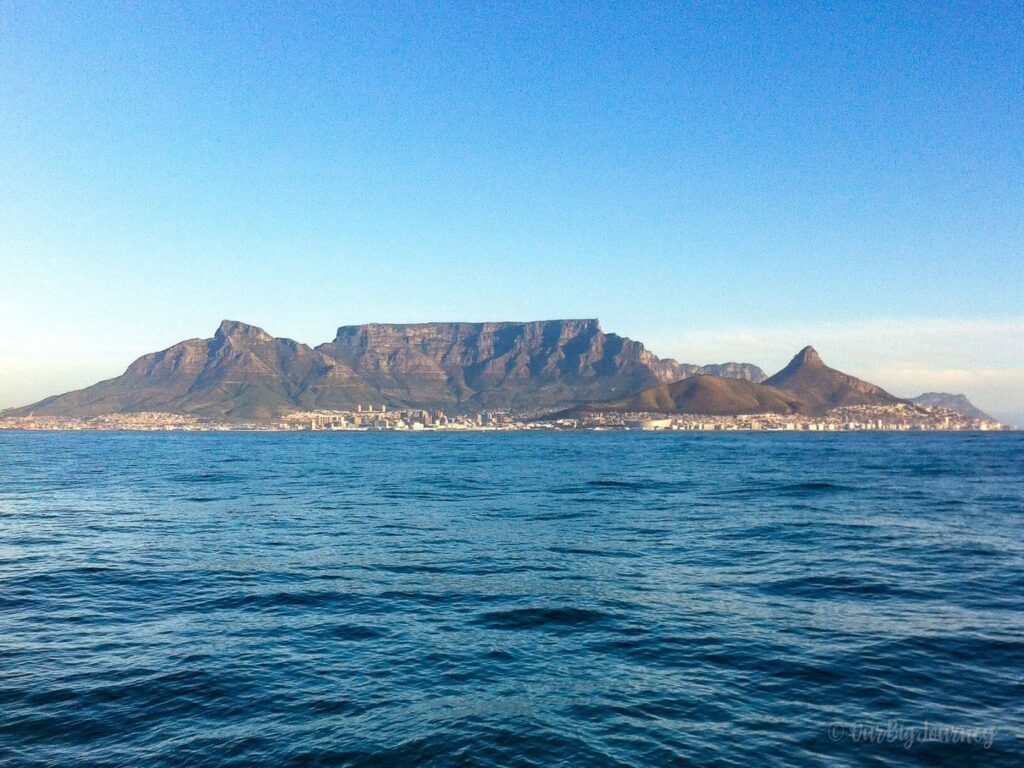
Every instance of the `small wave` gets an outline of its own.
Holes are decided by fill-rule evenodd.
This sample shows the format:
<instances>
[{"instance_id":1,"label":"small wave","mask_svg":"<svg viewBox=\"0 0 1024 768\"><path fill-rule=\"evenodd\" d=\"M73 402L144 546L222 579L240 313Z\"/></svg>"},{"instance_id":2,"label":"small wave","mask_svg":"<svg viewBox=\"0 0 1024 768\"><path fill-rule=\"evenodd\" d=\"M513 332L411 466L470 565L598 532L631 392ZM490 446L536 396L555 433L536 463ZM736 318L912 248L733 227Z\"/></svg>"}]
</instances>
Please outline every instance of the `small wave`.
<instances>
[{"instance_id":1,"label":"small wave","mask_svg":"<svg viewBox=\"0 0 1024 768\"><path fill-rule=\"evenodd\" d=\"M780 579L764 584L760 591L775 595L794 595L808 597L825 597L834 593L892 597L890 596L913 594L911 591L892 584L868 578L837 575L827 575Z\"/></svg>"},{"instance_id":2,"label":"small wave","mask_svg":"<svg viewBox=\"0 0 1024 768\"><path fill-rule=\"evenodd\" d=\"M774 494L780 494L788 496L805 496L817 494L845 492L854 492L862 490L854 486L824 481L807 481L796 483L790 483L778 485L759 485L747 483L741 486L719 490L708 494L709 496L719 498L723 497L760 498Z\"/></svg>"},{"instance_id":3,"label":"small wave","mask_svg":"<svg viewBox=\"0 0 1024 768\"><path fill-rule=\"evenodd\" d=\"M652 484L647 482L628 481L604 479L587 481L586 486L594 488L641 490L650 488Z\"/></svg>"},{"instance_id":4,"label":"small wave","mask_svg":"<svg viewBox=\"0 0 1024 768\"><path fill-rule=\"evenodd\" d=\"M422 603L434 604L448 602L458 599L461 596L454 594L435 593L418 591L394 590L389 590L379 594L378 599L384 601L398 600Z\"/></svg>"},{"instance_id":5,"label":"small wave","mask_svg":"<svg viewBox=\"0 0 1024 768\"><path fill-rule=\"evenodd\" d=\"M385 637L389 634L386 630L366 625L343 623L323 625L316 628L313 633L318 636L340 641L354 642L379 639Z\"/></svg>"},{"instance_id":6,"label":"small wave","mask_svg":"<svg viewBox=\"0 0 1024 768\"><path fill-rule=\"evenodd\" d=\"M856 487L827 481L806 481L801 483L786 484L778 487L778 490L785 491L854 491L859 490Z\"/></svg>"},{"instance_id":7,"label":"small wave","mask_svg":"<svg viewBox=\"0 0 1024 768\"><path fill-rule=\"evenodd\" d=\"M576 547L553 546L555 547L548 547L548 551L559 554L578 555L590 555L603 557L622 558L632 558L638 556L634 553L620 550L605 550Z\"/></svg>"},{"instance_id":8,"label":"small wave","mask_svg":"<svg viewBox=\"0 0 1024 768\"><path fill-rule=\"evenodd\" d=\"M243 478L240 475L223 472L199 472L195 473L182 473L170 475L166 478L169 482L186 484L199 483L222 483L239 481Z\"/></svg>"},{"instance_id":9,"label":"small wave","mask_svg":"<svg viewBox=\"0 0 1024 768\"><path fill-rule=\"evenodd\" d=\"M450 570L448 567L423 564L417 564L413 565L395 565L391 566L379 565L373 567L372 570L400 574L429 573L445 573Z\"/></svg>"},{"instance_id":10,"label":"small wave","mask_svg":"<svg viewBox=\"0 0 1024 768\"><path fill-rule=\"evenodd\" d=\"M321 607L332 605L347 605L357 601L361 598L331 590L307 590L305 591L281 591L269 593L247 593L227 595L203 602L201 606L204 611L241 609L273 611L278 609Z\"/></svg>"},{"instance_id":11,"label":"small wave","mask_svg":"<svg viewBox=\"0 0 1024 768\"><path fill-rule=\"evenodd\" d=\"M570 607L559 607L555 608L528 608L493 611L480 614L473 623L495 629L516 630L546 628L586 627L603 624L613 621L613 617L609 614L599 611Z\"/></svg>"}]
</instances>

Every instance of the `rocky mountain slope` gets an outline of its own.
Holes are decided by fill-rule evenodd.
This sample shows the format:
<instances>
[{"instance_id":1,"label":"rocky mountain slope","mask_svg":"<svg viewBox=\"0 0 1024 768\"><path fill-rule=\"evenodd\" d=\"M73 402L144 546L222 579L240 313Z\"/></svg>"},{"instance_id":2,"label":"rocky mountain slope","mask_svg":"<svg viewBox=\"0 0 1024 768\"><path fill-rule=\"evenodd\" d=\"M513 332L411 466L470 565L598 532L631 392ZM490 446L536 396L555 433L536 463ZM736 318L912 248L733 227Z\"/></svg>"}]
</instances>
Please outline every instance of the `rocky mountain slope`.
<instances>
[{"instance_id":1,"label":"rocky mountain slope","mask_svg":"<svg viewBox=\"0 0 1024 768\"><path fill-rule=\"evenodd\" d=\"M334 340L314 348L288 339L276 338L259 328L225 320L211 339L192 339L138 359L121 376L4 414L86 417L110 413L162 411L233 420L268 420L297 409L354 409L358 404L440 408L457 413L490 409L556 409L589 401L622 398L649 387L713 370L750 381L764 376L758 367L737 362L703 368L657 357L637 341L603 332L597 320L556 320L539 322L380 324L340 327Z\"/></svg>"},{"instance_id":2,"label":"rocky mountain slope","mask_svg":"<svg viewBox=\"0 0 1024 768\"><path fill-rule=\"evenodd\" d=\"M734 415L763 413L820 415L833 408L854 405L888 405L904 402L876 386L826 366L812 347L806 347L797 354L786 367L761 383L737 378L729 379L698 375L670 384L659 384L624 398L588 404L577 410L597 411L679 413L707 415Z\"/></svg>"},{"instance_id":3,"label":"rocky mountain slope","mask_svg":"<svg viewBox=\"0 0 1024 768\"><path fill-rule=\"evenodd\" d=\"M84 417L113 413L148 411L178 412L211 417L263 420L299 407L339 405L376 398L376 393L344 366L307 346L288 339L274 338L259 328L225 320L211 339L192 339L138 359L120 376L7 413L15 415L34 414L55 416Z\"/></svg>"},{"instance_id":4,"label":"rocky mountain slope","mask_svg":"<svg viewBox=\"0 0 1024 768\"><path fill-rule=\"evenodd\" d=\"M699 374L703 375L734 379L739 379L756 383L762 383L768 376L758 366L747 363L728 362L730 363L706 365L697 370Z\"/></svg>"},{"instance_id":5,"label":"rocky mountain slope","mask_svg":"<svg viewBox=\"0 0 1024 768\"><path fill-rule=\"evenodd\" d=\"M630 394L658 382L672 382L702 372L700 367L657 357L637 341L603 332L596 319L509 323L436 323L405 325L364 325L339 328L335 340L316 349L349 367L386 398L394 402L475 410L497 408L539 409ZM726 374L752 378L762 372L755 365L731 363L720 367Z\"/></svg>"},{"instance_id":6,"label":"rocky mountain slope","mask_svg":"<svg viewBox=\"0 0 1024 768\"><path fill-rule=\"evenodd\" d=\"M763 382L765 385L789 391L813 413L823 413L832 408L857 405L891 405L902 401L881 388L826 366L814 348L809 346L799 352L786 367Z\"/></svg>"},{"instance_id":7,"label":"rocky mountain slope","mask_svg":"<svg viewBox=\"0 0 1024 768\"><path fill-rule=\"evenodd\" d=\"M621 412L645 412L723 415L766 413L788 414L808 412L808 407L789 392L742 379L730 379L704 375L697 375L669 384L661 384L624 399L587 406L585 410Z\"/></svg>"}]
</instances>

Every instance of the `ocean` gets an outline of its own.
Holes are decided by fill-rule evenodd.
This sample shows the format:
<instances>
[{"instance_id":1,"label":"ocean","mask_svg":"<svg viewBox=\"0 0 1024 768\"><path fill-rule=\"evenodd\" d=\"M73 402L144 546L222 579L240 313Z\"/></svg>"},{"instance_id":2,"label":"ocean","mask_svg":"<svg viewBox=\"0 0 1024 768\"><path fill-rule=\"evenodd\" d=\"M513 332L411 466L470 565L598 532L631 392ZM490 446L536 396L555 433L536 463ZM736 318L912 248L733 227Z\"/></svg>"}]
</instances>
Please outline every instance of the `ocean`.
<instances>
[{"instance_id":1,"label":"ocean","mask_svg":"<svg viewBox=\"0 0 1024 768\"><path fill-rule=\"evenodd\" d=\"M811 766L1024 766L1024 434L488 433L473 434L45 433L0 433L0 766Z\"/></svg>"}]
</instances>

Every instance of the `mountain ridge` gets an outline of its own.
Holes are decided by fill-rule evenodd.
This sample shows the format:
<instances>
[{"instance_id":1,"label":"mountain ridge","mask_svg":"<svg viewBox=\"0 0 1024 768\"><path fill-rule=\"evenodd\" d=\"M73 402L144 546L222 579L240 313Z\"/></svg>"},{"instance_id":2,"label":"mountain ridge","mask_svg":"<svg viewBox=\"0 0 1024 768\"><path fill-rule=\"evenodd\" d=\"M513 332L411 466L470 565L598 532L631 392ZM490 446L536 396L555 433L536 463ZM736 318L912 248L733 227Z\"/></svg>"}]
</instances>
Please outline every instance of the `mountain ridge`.
<instances>
[{"instance_id":1,"label":"mountain ridge","mask_svg":"<svg viewBox=\"0 0 1024 768\"><path fill-rule=\"evenodd\" d=\"M855 405L891 405L907 402L870 383L828 367L814 348L809 345L797 353L783 369L760 382L737 379L718 379L697 375L669 384L659 384L622 399L587 404L574 411L649 412L702 415L797 414L820 416L833 408ZM573 415L571 410L564 415Z\"/></svg>"},{"instance_id":2,"label":"mountain ridge","mask_svg":"<svg viewBox=\"0 0 1024 768\"><path fill-rule=\"evenodd\" d=\"M459 412L506 409L556 409L589 401L622 397L654 385L680 380L710 370L751 381L765 376L754 364L732 363L703 367L656 356L639 341L604 332L595 318L520 322L373 324L340 326L333 340L314 347L289 339L274 337L260 327L225 319L210 339L189 339L135 359L122 375L29 405L4 411L4 415L39 415L77 417L144 411L165 411L218 419L268 421L294 410L355 408L358 404L439 408Z\"/></svg>"}]
</instances>

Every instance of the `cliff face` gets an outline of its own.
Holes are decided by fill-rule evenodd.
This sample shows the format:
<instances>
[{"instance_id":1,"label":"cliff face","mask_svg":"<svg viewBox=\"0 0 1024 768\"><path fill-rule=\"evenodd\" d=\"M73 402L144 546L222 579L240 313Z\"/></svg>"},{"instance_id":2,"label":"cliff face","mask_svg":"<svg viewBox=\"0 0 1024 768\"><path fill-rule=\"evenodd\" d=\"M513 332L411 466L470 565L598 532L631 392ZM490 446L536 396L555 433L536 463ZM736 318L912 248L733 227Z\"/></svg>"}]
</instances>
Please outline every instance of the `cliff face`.
<instances>
[{"instance_id":1,"label":"cliff face","mask_svg":"<svg viewBox=\"0 0 1024 768\"><path fill-rule=\"evenodd\" d=\"M165 411L236 420L270 420L295 409L354 409L359 404L440 408L454 412L473 412L486 409L549 410L591 401L623 398L651 386L677 381L707 369L656 357L639 342L603 332L597 320L555 320L541 322L378 324L340 327L334 340L315 349L239 322L224 321L211 339L192 339L135 360L122 376L7 413L81 417L120 412ZM731 363L715 367L724 375L747 379L762 374L756 366Z\"/></svg>"},{"instance_id":2,"label":"cliff face","mask_svg":"<svg viewBox=\"0 0 1024 768\"><path fill-rule=\"evenodd\" d=\"M605 399L627 394L662 381L673 381L694 373L698 367L657 358L640 343L602 331L597 320L559 320L523 323L434 323L410 325L369 325L340 327L335 340L316 349L353 370L386 398L395 401L466 410L486 408L547 408L594 399Z\"/></svg>"},{"instance_id":3,"label":"cliff face","mask_svg":"<svg viewBox=\"0 0 1024 768\"><path fill-rule=\"evenodd\" d=\"M738 379L758 383L763 382L767 377L763 370L755 365L746 363L728 362L730 363L705 365L700 368L698 374L731 379Z\"/></svg>"},{"instance_id":4,"label":"cliff face","mask_svg":"<svg viewBox=\"0 0 1024 768\"><path fill-rule=\"evenodd\" d=\"M13 411L16 415L32 412L42 415L86 417L109 413L151 411L179 412L214 418L265 420L298 407L311 406L319 402L344 405L374 397L375 393L342 365L301 343L275 338L258 328L225 320L211 339L192 339L137 359L121 376Z\"/></svg>"}]
</instances>

